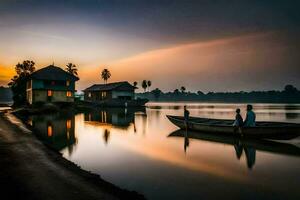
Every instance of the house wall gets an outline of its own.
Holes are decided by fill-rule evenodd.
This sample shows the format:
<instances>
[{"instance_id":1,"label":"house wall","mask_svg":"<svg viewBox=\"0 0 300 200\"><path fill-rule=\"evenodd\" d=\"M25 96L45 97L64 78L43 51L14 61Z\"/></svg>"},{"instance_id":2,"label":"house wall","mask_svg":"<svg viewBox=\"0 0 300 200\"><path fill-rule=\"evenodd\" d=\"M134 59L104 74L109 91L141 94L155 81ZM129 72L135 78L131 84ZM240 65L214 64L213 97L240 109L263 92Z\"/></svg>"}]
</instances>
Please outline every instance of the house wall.
<instances>
[{"instance_id":1,"label":"house wall","mask_svg":"<svg viewBox=\"0 0 300 200\"><path fill-rule=\"evenodd\" d=\"M52 81L54 82L47 80L37 80L33 79L28 81L27 84L26 88L27 98L28 103L31 104L38 102L74 102L75 81L69 81L69 85L67 85L67 81ZM52 97L48 97L47 92L48 90L52 90L53 94ZM67 97L67 91L71 92L71 97Z\"/></svg>"},{"instance_id":2,"label":"house wall","mask_svg":"<svg viewBox=\"0 0 300 200\"><path fill-rule=\"evenodd\" d=\"M72 93L72 96L71 97L67 97L66 93L68 92L64 91L52 91L53 93L51 97L48 97L47 92L47 90L33 90L32 93L32 103L41 102L74 102L74 92L70 92Z\"/></svg>"},{"instance_id":3,"label":"house wall","mask_svg":"<svg viewBox=\"0 0 300 200\"><path fill-rule=\"evenodd\" d=\"M117 99L127 97L130 99L134 99L134 91L132 90L124 91L125 90L121 91L106 91L106 97L104 98L102 98L102 92L104 91L94 91L88 92L87 90L84 94L84 100L89 101L95 101L93 102L99 101L113 99ZM89 92L92 95L90 96L89 97Z\"/></svg>"},{"instance_id":4,"label":"house wall","mask_svg":"<svg viewBox=\"0 0 300 200\"><path fill-rule=\"evenodd\" d=\"M69 90L74 91L75 89L75 82L73 81L69 81L69 85L67 87L67 80L65 81L60 81L52 80L54 81L48 80L38 80L34 79L33 81L32 79L32 89L44 89L61 90ZM53 81L53 85L52 83Z\"/></svg>"},{"instance_id":5,"label":"house wall","mask_svg":"<svg viewBox=\"0 0 300 200\"><path fill-rule=\"evenodd\" d=\"M26 98L28 103L31 104L32 104L32 97L33 99L32 94L32 80L28 80L30 81L27 81L26 86Z\"/></svg>"},{"instance_id":6,"label":"house wall","mask_svg":"<svg viewBox=\"0 0 300 200\"><path fill-rule=\"evenodd\" d=\"M112 94L111 91L105 91L106 93L106 97L104 98L102 98L102 91L93 91L89 92L88 91L84 92L84 100L89 101L100 101L108 99L111 99L112 98ZM91 96L89 96L89 94L90 92Z\"/></svg>"},{"instance_id":7,"label":"house wall","mask_svg":"<svg viewBox=\"0 0 300 200\"><path fill-rule=\"evenodd\" d=\"M44 81L42 80L31 80L32 82L32 88L35 89L40 89L44 88Z\"/></svg>"},{"instance_id":8,"label":"house wall","mask_svg":"<svg viewBox=\"0 0 300 200\"><path fill-rule=\"evenodd\" d=\"M112 97L113 99L117 99L121 97L131 97L129 98L134 99L134 91L112 91Z\"/></svg>"}]
</instances>

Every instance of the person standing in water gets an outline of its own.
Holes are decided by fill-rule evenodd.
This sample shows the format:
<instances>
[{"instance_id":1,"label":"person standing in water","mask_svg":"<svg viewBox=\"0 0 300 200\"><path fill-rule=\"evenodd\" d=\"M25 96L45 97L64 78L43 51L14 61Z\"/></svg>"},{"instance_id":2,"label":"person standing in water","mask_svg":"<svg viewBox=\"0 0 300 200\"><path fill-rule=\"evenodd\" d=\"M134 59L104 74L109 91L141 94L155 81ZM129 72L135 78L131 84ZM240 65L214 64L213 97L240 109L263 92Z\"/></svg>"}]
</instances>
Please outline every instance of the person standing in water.
<instances>
[{"instance_id":1,"label":"person standing in water","mask_svg":"<svg viewBox=\"0 0 300 200\"><path fill-rule=\"evenodd\" d=\"M247 109L246 120L245 118L244 125L242 126L247 127L254 127L255 125L256 116L254 112L252 111L253 107L253 106L249 104L248 106L247 104Z\"/></svg>"},{"instance_id":2,"label":"person standing in water","mask_svg":"<svg viewBox=\"0 0 300 200\"><path fill-rule=\"evenodd\" d=\"M185 129L184 138L185 136L184 145L184 150L186 153L186 150L189 145L188 130L187 132L188 128L189 114L190 114L186 107L186 104L184 107L184 120L186 131Z\"/></svg>"},{"instance_id":3,"label":"person standing in water","mask_svg":"<svg viewBox=\"0 0 300 200\"><path fill-rule=\"evenodd\" d=\"M184 107L184 118L186 129L188 128L188 122L190 113L187 109L185 105Z\"/></svg>"}]
</instances>

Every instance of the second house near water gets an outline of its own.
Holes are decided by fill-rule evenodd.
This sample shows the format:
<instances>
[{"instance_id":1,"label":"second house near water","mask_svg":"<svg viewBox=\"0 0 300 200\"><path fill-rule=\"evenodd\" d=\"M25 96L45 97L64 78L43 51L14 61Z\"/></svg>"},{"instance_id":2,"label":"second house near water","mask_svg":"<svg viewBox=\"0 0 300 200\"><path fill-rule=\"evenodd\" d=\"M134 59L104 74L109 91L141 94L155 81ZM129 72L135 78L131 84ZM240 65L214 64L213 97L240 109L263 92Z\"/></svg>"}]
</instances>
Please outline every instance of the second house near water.
<instances>
[{"instance_id":1,"label":"second house near water","mask_svg":"<svg viewBox=\"0 0 300 200\"><path fill-rule=\"evenodd\" d=\"M119 82L104 84L95 84L89 87L84 90L84 97L85 101L96 102L101 101L118 99L119 100L134 100L135 90L137 88L126 81L122 81L124 82Z\"/></svg>"},{"instance_id":2,"label":"second house near water","mask_svg":"<svg viewBox=\"0 0 300 200\"><path fill-rule=\"evenodd\" d=\"M29 104L33 104L39 102L45 103L46 102L74 102L75 82L79 80L79 78L71 74L56 66L50 65L50 66L40 69L31 74L27 83L26 89L27 95L27 100Z\"/></svg>"}]
</instances>

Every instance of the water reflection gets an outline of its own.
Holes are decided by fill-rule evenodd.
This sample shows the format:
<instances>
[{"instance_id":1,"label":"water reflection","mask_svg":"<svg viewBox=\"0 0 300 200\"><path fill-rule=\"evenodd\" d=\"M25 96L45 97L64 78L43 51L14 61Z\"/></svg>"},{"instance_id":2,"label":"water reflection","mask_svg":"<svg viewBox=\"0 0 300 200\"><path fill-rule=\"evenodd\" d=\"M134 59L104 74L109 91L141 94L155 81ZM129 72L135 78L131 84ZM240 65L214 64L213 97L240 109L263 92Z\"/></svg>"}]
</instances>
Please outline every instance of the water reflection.
<instances>
[{"instance_id":1,"label":"water reflection","mask_svg":"<svg viewBox=\"0 0 300 200\"><path fill-rule=\"evenodd\" d=\"M148 116L144 113L146 113L145 108L103 108L99 109L96 109L92 111L88 111L84 113L84 119L85 123L89 124L103 128L103 139L106 146L109 142L110 137L111 133L111 129L119 129L128 130L131 125L133 125L134 133L136 132L135 115L135 113L139 112L144 119Z\"/></svg>"},{"instance_id":2,"label":"water reflection","mask_svg":"<svg viewBox=\"0 0 300 200\"><path fill-rule=\"evenodd\" d=\"M32 126L33 130L37 137L50 146L55 149L59 151L67 147L71 154L73 149L72 146L76 143L75 130L74 132L75 124L75 115L70 112L64 112L64 113L53 115L39 115L31 116L28 123Z\"/></svg>"},{"instance_id":3,"label":"water reflection","mask_svg":"<svg viewBox=\"0 0 300 200\"><path fill-rule=\"evenodd\" d=\"M102 109L97 109L92 111L88 111L84 113L84 119L86 123L90 123L96 125L102 126L106 126L107 128L105 132L106 138L107 140L109 136L109 134L108 127L112 126L115 128L127 129L131 124L135 124L134 114L137 112L144 112L145 114L145 108L115 108L104 108Z\"/></svg>"},{"instance_id":4,"label":"water reflection","mask_svg":"<svg viewBox=\"0 0 300 200\"><path fill-rule=\"evenodd\" d=\"M99 174L106 180L126 189L138 191L143 194L149 199L200 199L206 197L210 199L224 198L224 190L230 199L241 199L246 196L256 199L271 199L274 195L285 198L299 196L298 186L300 159L300 138L293 140L293 145L276 141L259 141L241 139L201 133L185 132L177 132L177 127L167 120L166 115L182 115L183 104L161 103L155 106L149 105L146 110L126 109L97 109L76 114L74 119L74 114L67 114L40 116L32 117L32 124L38 132L40 138L44 138L47 144L56 146L64 157L74 162L84 169ZM299 106L283 105L266 105L254 104L258 120L267 121L283 121L300 123L300 116L291 119L287 113L293 113L300 114ZM187 104L192 116L233 119L235 108L240 107L244 115L245 105L229 104ZM289 185L289 187L282 187L282 185Z\"/></svg>"},{"instance_id":5,"label":"water reflection","mask_svg":"<svg viewBox=\"0 0 300 200\"><path fill-rule=\"evenodd\" d=\"M300 148L296 146L291 144L278 142L267 140L261 140L241 138L232 136L223 136L219 134L203 133L182 130L178 130L171 133L168 137L184 137L184 152L186 152L189 145L189 138L193 139L207 141L216 143L220 143L233 146L236 156L239 161L242 156L244 152L245 155L248 169L252 169L255 164L256 158L256 150L270 152L278 154L282 154L296 156L300 157Z\"/></svg>"},{"instance_id":6,"label":"water reflection","mask_svg":"<svg viewBox=\"0 0 300 200\"><path fill-rule=\"evenodd\" d=\"M249 147L245 147L239 143L240 144L235 144L234 147L236 154L238 160L240 160L241 157L244 151L246 157L247 163L248 168L251 170L255 163L256 154L256 150L253 148Z\"/></svg>"}]
</instances>

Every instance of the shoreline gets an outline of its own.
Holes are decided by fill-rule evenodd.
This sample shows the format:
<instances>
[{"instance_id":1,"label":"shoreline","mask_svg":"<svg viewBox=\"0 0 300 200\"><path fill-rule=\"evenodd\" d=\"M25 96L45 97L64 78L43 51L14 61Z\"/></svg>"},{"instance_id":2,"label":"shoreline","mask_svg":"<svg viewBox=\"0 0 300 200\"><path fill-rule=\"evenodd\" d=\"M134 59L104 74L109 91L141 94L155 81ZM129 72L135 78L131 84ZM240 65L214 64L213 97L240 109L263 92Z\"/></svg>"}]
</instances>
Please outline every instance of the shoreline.
<instances>
[{"instance_id":1,"label":"shoreline","mask_svg":"<svg viewBox=\"0 0 300 200\"><path fill-rule=\"evenodd\" d=\"M0 162L0 167L1 185L5 185L1 189L4 195L16 199L22 198L23 199L145 199L144 196L134 191L130 191L118 187L104 180L98 175L82 169L72 162L62 157L60 153L47 146L34 135L15 124L8 119L9 114L18 119L15 115L8 113L0 112L0 154L3 159Z\"/></svg>"}]
</instances>

